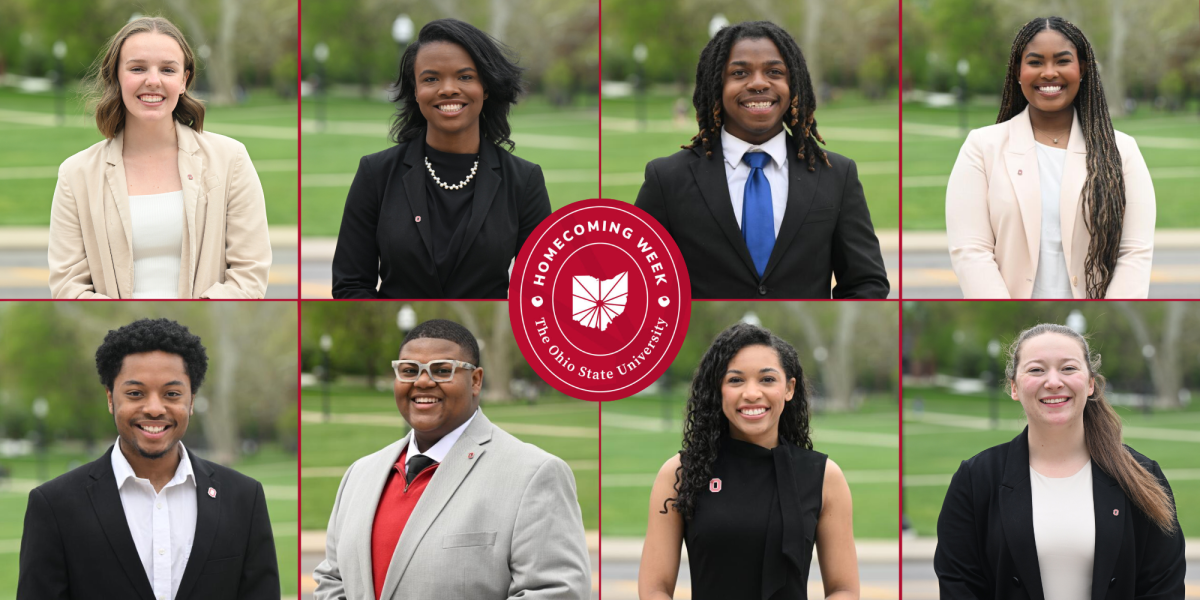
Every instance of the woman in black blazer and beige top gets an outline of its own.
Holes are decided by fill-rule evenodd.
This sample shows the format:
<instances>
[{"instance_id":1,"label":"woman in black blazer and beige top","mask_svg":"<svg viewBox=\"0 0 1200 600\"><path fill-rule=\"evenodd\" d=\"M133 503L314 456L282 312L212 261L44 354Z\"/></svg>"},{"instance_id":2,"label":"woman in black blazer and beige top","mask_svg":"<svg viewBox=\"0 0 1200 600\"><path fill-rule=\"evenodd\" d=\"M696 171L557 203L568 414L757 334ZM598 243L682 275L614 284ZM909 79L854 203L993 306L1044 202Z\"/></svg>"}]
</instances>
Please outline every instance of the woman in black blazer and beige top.
<instances>
[{"instance_id":1,"label":"woman in black blazer and beige top","mask_svg":"<svg viewBox=\"0 0 1200 600\"><path fill-rule=\"evenodd\" d=\"M520 70L507 56L503 46L475 27L451 18L428 22L402 56L395 100L400 104L391 135L397 146L362 158L346 202L333 263L333 294L335 298L507 298L509 265L530 233L551 212L541 168L498 147L503 144L513 149L507 115L522 89Z\"/></svg>"},{"instance_id":2,"label":"woman in black blazer and beige top","mask_svg":"<svg viewBox=\"0 0 1200 600\"><path fill-rule=\"evenodd\" d=\"M1064 326L1041 324L1022 332L1010 349L1006 373L1012 398L1022 403L1029 426L1012 441L987 450L963 462L951 482L938 521L938 544L933 562L943 599L1026 598L1037 600L1085 600L1184 597L1184 540L1177 521L1170 487L1157 463L1121 443L1121 420L1104 398L1105 379L1097 372L1100 360L1081 335Z\"/></svg>"}]
</instances>

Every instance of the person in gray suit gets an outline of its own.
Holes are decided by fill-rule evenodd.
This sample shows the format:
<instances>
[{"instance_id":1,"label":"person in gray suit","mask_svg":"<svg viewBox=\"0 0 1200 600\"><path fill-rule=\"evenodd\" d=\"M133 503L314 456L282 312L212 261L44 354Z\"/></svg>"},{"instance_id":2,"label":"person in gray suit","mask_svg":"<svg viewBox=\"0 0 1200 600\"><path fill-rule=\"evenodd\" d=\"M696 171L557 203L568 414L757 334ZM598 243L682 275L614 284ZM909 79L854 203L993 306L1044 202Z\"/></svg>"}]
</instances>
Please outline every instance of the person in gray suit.
<instances>
[{"instance_id":1,"label":"person in gray suit","mask_svg":"<svg viewBox=\"0 0 1200 600\"><path fill-rule=\"evenodd\" d=\"M478 408L483 379L478 342L466 328L449 320L431 320L417 326L405 338L393 367L396 373L394 391L397 407L412 431L402 439L352 464L341 481L327 529L325 560L314 570L315 600L368 600L425 598L575 600L588 598L591 586L589 558L573 474L564 461L532 445L524 443L492 424Z\"/></svg>"}]
</instances>

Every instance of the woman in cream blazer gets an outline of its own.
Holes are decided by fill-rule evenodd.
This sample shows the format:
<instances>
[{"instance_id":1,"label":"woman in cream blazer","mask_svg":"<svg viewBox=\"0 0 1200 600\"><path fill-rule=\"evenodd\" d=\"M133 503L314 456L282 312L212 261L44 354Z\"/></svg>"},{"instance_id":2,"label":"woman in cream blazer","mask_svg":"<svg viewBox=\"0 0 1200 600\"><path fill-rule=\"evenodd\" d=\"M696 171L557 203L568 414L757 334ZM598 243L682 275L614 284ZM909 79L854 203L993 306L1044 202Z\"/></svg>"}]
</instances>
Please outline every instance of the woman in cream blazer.
<instances>
[{"instance_id":1,"label":"woman in cream blazer","mask_svg":"<svg viewBox=\"0 0 1200 600\"><path fill-rule=\"evenodd\" d=\"M1071 298L1144 298L1148 296L1155 220L1155 197L1150 174L1133 138L1112 129L1091 48L1077 28L1057 17L1033 20L1016 36L999 123L969 133L949 179L946 196L947 233L953 267L966 298L1033 298L1034 284L1042 258L1043 210L1038 145L1062 147L1064 140L1042 131L1030 117L1036 111L1044 124L1056 119L1070 124L1061 176L1057 222ZM1102 190L1095 202L1085 202L1087 187L1096 170L1092 190ZM1104 223L1098 237L1092 221ZM1095 266L1089 279L1089 256Z\"/></svg>"},{"instance_id":2,"label":"woman in cream blazer","mask_svg":"<svg viewBox=\"0 0 1200 600\"><path fill-rule=\"evenodd\" d=\"M178 29L163 18L140 18L129 23L114 38L99 68L97 123L107 139L67 159L60 168L52 205L49 249L50 287L55 299L102 298L133 298L135 293L134 220L130 199L130 175L137 176L141 190L163 191L162 197L182 187L182 214L166 222L182 223L181 241L172 231L171 242L181 247L177 286L160 280L168 288L177 287L177 298L263 298L272 256L269 242L263 189L243 144L224 136L202 132L203 106L186 95L186 80L194 71L194 57ZM139 138L160 146L148 158L158 161L154 169L131 167L128 140L133 127L138 127ZM170 167L178 167L177 180ZM176 60L181 49L183 62Z\"/></svg>"}]
</instances>

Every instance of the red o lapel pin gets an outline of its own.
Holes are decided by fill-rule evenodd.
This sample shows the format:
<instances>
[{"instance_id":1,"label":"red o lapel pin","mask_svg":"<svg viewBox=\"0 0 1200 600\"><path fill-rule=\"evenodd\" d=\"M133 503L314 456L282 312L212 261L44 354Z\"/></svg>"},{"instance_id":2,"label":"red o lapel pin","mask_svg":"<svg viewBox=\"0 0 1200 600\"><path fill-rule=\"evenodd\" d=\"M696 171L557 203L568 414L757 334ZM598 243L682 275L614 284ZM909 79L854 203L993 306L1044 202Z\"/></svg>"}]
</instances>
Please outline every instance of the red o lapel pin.
<instances>
[{"instance_id":1,"label":"red o lapel pin","mask_svg":"<svg viewBox=\"0 0 1200 600\"><path fill-rule=\"evenodd\" d=\"M1113 514L1114 516L1118 516L1119 515L1119 511L1118 509L1114 509Z\"/></svg>"},{"instance_id":2,"label":"red o lapel pin","mask_svg":"<svg viewBox=\"0 0 1200 600\"><path fill-rule=\"evenodd\" d=\"M722 487L722 483L721 479L717 478L713 478L709 484L709 488L711 492L716 493L721 491Z\"/></svg>"},{"instance_id":3,"label":"red o lapel pin","mask_svg":"<svg viewBox=\"0 0 1200 600\"><path fill-rule=\"evenodd\" d=\"M468 455L468 459L473 459L474 455L474 453L473 452L469 452Z\"/></svg>"},{"instance_id":4,"label":"red o lapel pin","mask_svg":"<svg viewBox=\"0 0 1200 600\"><path fill-rule=\"evenodd\" d=\"M217 492L214 487L209 487L208 490L208 495L213 498L216 498L217 494Z\"/></svg>"}]
</instances>

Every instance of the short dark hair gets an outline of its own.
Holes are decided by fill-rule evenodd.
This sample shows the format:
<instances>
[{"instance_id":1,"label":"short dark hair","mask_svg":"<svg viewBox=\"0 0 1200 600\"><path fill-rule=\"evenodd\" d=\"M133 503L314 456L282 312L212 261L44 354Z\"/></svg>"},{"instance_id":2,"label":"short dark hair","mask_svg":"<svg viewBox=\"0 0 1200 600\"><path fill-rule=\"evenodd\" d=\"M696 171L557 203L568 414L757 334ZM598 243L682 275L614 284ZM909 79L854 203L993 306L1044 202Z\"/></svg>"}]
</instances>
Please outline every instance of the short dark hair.
<instances>
[{"instance_id":1,"label":"short dark hair","mask_svg":"<svg viewBox=\"0 0 1200 600\"><path fill-rule=\"evenodd\" d=\"M488 98L483 104L480 114L480 129L483 137L497 145L507 145L510 151L515 148L508 119L509 111L523 91L522 68L517 66L517 58L514 52L502 43L470 24L459 20L446 18L432 21L421 28L417 41L407 47L400 61L397 79L391 100L398 105L389 137L396 144L422 137L428 123L421 112L416 97L415 59L421 46L435 42L448 42L461 46L471 57Z\"/></svg>"},{"instance_id":2,"label":"short dark hair","mask_svg":"<svg viewBox=\"0 0 1200 600\"><path fill-rule=\"evenodd\" d=\"M129 355L157 351L178 355L183 359L193 395L197 392L204 379L207 369L208 358L200 337L190 333L187 327L169 319L140 319L115 330L110 330L95 353L96 366L102 383L111 393L114 382L122 367L124 358Z\"/></svg>"},{"instance_id":3,"label":"short dark hair","mask_svg":"<svg viewBox=\"0 0 1200 600\"><path fill-rule=\"evenodd\" d=\"M433 319L422 323L413 328L405 337L402 343L401 348L410 341L418 339L440 339L452 342L458 345L467 353L468 357L475 366L480 366L480 350L476 338L467 328L460 324L449 320L441 319Z\"/></svg>"}]
</instances>

